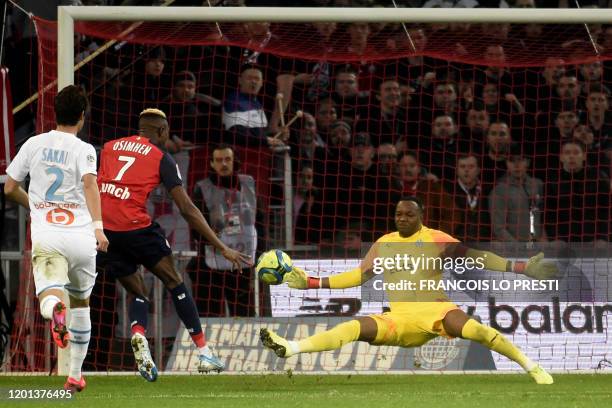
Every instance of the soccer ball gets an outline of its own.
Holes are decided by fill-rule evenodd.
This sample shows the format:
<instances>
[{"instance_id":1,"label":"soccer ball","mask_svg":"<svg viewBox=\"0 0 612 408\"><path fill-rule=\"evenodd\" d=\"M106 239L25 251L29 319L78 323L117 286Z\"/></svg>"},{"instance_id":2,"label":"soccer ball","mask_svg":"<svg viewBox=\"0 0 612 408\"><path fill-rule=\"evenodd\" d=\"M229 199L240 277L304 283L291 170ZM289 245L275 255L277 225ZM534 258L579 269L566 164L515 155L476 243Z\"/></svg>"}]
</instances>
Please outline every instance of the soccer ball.
<instances>
[{"instance_id":1,"label":"soccer ball","mask_svg":"<svg viewBox=\"0 0 612 408\"><path fill-rule=\"evenodd\" d=\"M280 250L276 249L277 250L271 250L264 253L258 258L256 265L256 271L260 281L270 285L277 285L282 283L285 274L291 272L292 268L292 263L291 259L287 254Z\"/></svg>"}]
</instances>

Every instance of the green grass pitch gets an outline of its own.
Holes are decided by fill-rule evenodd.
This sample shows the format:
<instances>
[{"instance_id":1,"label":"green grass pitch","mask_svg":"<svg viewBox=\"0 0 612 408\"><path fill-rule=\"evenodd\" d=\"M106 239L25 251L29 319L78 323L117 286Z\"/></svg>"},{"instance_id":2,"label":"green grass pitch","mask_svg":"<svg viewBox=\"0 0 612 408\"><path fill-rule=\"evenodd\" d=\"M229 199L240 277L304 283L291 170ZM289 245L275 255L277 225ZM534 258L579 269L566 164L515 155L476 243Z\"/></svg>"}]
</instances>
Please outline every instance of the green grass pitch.
<instances>
[{"instance_id":1,"label":"green grass pitch","mask_svg":"<svg viewBox=\"0 0 612 408\"><path fill-rule=\"evenodd\" d=\"M212 407L219 408L239 407L292 408L296 407L319 408L329 407L378 408L421 408L444 407L452 408L553 407L612 407L612 375L555 375L555 384L550 386L536 386L527 375L504 375L258 375L160 376L156 383L148 383L138 376L88 376L88 388L71 401L25 401L13 402L2 399L0 406L31 407L50 407L125 408L131 407L162 408ZM16 377L0 376L0 386L5 396L7 388L33 389L38 388L52 388L62 384L63 377L20 376Z\"/></svg>"}]
</instances>

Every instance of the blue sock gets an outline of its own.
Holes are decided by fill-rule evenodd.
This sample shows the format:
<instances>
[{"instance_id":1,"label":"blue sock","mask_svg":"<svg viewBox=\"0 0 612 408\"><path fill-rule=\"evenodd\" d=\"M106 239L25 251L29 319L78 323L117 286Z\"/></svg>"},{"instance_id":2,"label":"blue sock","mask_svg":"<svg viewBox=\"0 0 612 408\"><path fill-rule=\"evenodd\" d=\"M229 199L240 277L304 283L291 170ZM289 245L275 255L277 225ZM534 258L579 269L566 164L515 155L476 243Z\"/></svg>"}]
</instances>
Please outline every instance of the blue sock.
<instances>
[{"instance_id":1,"label":"blue sock","mask_svg":"<svg viewBox=\"0 0 612 408\"><path fill-rule=\"evenodd\" d=\"M203 338L201 325L197 309L194 301L191 295L187 290L183 282L173 289L169 289L175 306L176 312L198 347L202 347L204 344L197 344L201 342L195 339Z\"/></svg>"},{"instance_id":2,"label":"blue sock","mask_svg":"<svg viewBox=\"0 0 612 408\"><path fill-rule=\"evenodd\" d=\"M134 297L130 304L128 313L131 324L131 332L133 336L136 333L141 333L144 337L147 327L148 321L149 301L138 297Z\"/></svg>"}]
</instances>

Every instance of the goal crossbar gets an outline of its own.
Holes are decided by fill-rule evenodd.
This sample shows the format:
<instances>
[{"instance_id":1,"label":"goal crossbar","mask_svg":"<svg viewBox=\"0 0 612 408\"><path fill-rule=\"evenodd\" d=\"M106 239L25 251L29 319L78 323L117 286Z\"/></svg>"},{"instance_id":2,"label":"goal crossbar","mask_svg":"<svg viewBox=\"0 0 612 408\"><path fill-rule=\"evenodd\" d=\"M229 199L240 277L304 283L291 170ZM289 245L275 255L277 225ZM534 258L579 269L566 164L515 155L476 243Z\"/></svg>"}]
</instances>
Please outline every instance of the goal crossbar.
<instances>
[{"instance_id":1,"label":"goal crossbar","mask_svg":"<svg viewBox=\"0 0 612 408\"><path fill-rule=\"evenodd\" d=\"M528 23L551 24L601 24L612 23L612 9L491 9L483 8L473 9L455 8L449 9L427 8L329 8L275 7L166 7L110 6L58 6L58 89L74 83L74 72L71 63L64 62L74 60L74 21L154 21L177 22L277 22L285 23L334 22L342 23L359 22L449 23Z\"/></svg>"}]
</instances>

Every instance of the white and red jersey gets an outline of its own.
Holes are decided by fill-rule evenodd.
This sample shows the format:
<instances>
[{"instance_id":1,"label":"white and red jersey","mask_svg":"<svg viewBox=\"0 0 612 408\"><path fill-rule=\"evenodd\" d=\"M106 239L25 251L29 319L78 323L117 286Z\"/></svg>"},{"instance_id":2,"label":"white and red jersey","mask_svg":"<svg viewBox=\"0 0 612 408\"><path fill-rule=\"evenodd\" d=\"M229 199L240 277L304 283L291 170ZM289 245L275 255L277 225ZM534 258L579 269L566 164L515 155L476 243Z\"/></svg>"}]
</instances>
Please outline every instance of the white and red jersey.
<instances>
[{"instance_id":1,"label":"white and red jersey","mask_svg":"<svg viewBox=\"0 0 612 408\"><path fill-rule=\"evenodd\" d=\"M151 218L146 208L148 196L162 182L168 191L183 183L175 160L169 154L150 142L148 138L141 136L131 136L110 141L105 144L101 154L98 182L101 195L102 209L104 228L113 231L127 231L144 228L151 224Z\"/></svg>"},{"instance_id":2,"label":"white and red jersey","mask_svg":"<svg viewBox=\"0 0 612 408\"><path fill-rule=\"evenodd\" d=\"M87 174L96 175L96 153L93 146L81 140L73 134L53 130L46 133L35 136L27 140L7 169L7 174L15 180L21 182L30 174L30 181L28 192L31 216L32 235L45 231L67 231L71 229L79 229L93 232L91 225L92 220L86 204L82 180L83 176Z\"/></svg>"}]
</instances>

